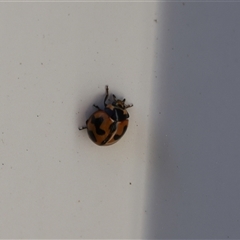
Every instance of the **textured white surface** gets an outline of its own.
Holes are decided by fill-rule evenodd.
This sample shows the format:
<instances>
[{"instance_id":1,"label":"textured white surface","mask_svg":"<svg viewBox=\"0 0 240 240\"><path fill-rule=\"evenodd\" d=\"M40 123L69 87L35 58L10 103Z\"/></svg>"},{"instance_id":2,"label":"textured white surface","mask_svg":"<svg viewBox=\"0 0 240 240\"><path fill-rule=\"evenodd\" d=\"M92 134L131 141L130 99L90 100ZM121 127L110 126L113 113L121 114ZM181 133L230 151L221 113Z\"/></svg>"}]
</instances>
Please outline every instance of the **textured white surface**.
<instances>
[{"instance_id":1,"label":"textured white surface","mask_svg":"<svg viewBox=\"0 0 240 240\"><path fill-rule=\"evenodd\" d=\"M0 92L1 96L0 189L1 193L0 204L0 237L9 238L108 238L141 237L143 221L147 157L148 127L148 117L150 113L150 84L154 60L153 55L156 24L154 20L158 10L157 4L99 3L12 3L10 4L1 4L0 13L1 35L1 79ZM107 83L111 92L135 105L129 111L131 118L129 129L121 141L110 147L98 147L92 143L85 132L79 132L77 128L85 123L87 115L94 111L92 104L102 104Z\"/></svg>"},{"instance_id":2,"label":"textured white surface","mask_svg":"<svg viewBox=\"0 0 240 240\"><path fill-rule=\"evenodd\" d=\"M239 44L240 37L239 20L239 4L233 3L79 3L56 3L0 3L1 50L0 67L0 135L0 238L240 238L240 189L239 185L240 156L239 143L240 137L239 116L240 91ZM91 104L101 104L106 83L110 88L110 92L119 97L124 97L135 106L129 109L130 117L129 129L121 141L111 147L98 147L89 140L86 132L79 132L78 127L84 124L87 117L93 110Z\"/></svg>"}]
</instances>

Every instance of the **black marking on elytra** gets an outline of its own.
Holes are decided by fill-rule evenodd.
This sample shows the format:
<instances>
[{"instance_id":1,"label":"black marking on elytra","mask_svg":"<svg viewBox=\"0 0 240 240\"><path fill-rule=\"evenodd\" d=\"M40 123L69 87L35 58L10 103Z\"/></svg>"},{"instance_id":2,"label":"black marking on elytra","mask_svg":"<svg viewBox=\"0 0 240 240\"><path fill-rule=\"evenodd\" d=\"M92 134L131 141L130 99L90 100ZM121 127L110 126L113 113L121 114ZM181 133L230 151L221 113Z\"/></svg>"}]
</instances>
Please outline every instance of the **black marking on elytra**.
<instances>
[{"instance_id":1,"label":"black marking on elytra","mask_svg":"<svg viewBox=\"0 0 240 240\"><path fill-rule=\"evenodd\" d=\"M125 133L127 129L127 125L126 125L123 130L122 134L121 135L117 135L117 133L114 137L114 141L115 139L116 141L120 139Z\"/></svg>"},{"instance_id":2,"label":"black marking on elytra","mask_svg":"<svg viewBox=\"0 0 240 240\"><path fill-rule=\"evenodd\" d=\"M108 142L111 137L111 134L109 134L101 143L100 145L104 145Z\"/></svg>"},{"instance_id":3,"label":"black marking on elytra","mask_svg":"<svg viewBox=\"0 0 240 240\"><path fill-rule=\"evenodd\" d=\"M110 135L111 134L116 131L117 127L117 122L113 122L109 127L110 131Z\"/></svg>"},{"instance_id":4,"label":"black marking on elytra","mask_svg":"<svg viewBox=\"0 0 240 240\"><path fill-rule=\"evenodd\" d=\"M93 131L88 130L88 134L90 139L94 142L97 142L97 140L93 132Z\"/></svg>"},{"instance_id":5,"label":"black marking on elytra","mask_svg":"<svg viewBox=\"0 0 240 240\"><path fill-rule=\"evenodd\" d=\"M103 117L95 118L93 115L91 121L91 123L95 126L96 130L96 133L99 135L104 135L105 133L105 131L100 128L100 127L104 120Z\"/></svg>"},{"instance_id":6,"label":"black marking on elytra","mask_svg":"<svg viewBox=\"0 0 240 240\"><path fill-rule=\"evenodd\" d=\"M105 145L110 139L111 138L113 133L116 131L117 127L117 122L113 122L109 127L110 132L109 133L107 137L101 142L101 145Z\"/></svg>"}]
</instances>

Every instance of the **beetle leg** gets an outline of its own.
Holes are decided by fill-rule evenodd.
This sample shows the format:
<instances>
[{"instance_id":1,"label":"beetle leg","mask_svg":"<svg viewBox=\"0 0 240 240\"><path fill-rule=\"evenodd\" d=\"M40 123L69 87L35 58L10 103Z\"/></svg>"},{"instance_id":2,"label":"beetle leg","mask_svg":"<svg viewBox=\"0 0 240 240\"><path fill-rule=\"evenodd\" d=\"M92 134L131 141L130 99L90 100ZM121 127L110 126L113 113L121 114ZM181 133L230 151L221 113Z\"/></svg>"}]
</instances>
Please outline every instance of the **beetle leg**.
<instances>
[{"instance_id":1,"label":"beetle leg","mask_svg":"<svg viewBox=\"0 0 240 240\"><path fill-rule=\"evenodd\" d=\"M128 108L133 107L133 104L128 104L130 105L126 105L125 108Z\"/></svg>"},{"instance_id":2,"label":"beetle leg","mask_svg":"<svg viewBox=\"0 0 240 240\"><path fill-rule=\"evenodd\" d=\"M87 128L86 126L82 126L84 127L80 127L77 129L82 130L83 130Z\"/></svg>"},{"instance_id":3,"label":"beetle leg","mask_svg":"<svg viewBox=\"0 0 240 240\"><path fill-rule=\"evenodd\" d=\"M100 107L94 104L92 105L99 110L101 110Z\"/></svg>"},{"instance_id":4,"label":"beetle leg","mask_svg":"<svg viewBox=\"0 0 240 240\"><path fill-rule=\"evenodd\" d=\"M117 100L115 95L114 94L112 95L114 100L115 102Z\"/></svg>"},{"instance_id":5,"label":"beetle leg","mask_svg":"<svg viewBox=\"0 0 240 240\"><path fill-rule=\"evenodd\" d=\"M104 105L106 108L107 104L106 102L109 95L109 89L107 85L106 88L106 95L104 99Z\"/></svg>"}]
</instances>

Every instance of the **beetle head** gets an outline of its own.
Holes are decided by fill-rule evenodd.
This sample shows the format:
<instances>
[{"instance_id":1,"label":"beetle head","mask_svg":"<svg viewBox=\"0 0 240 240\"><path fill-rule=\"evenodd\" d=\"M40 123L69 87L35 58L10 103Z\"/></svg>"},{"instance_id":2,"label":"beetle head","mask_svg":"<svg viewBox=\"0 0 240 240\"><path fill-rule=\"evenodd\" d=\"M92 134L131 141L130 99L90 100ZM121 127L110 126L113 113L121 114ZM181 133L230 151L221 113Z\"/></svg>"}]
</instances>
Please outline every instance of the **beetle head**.
<instances>
[{"instance_id":1,"label":"beetle head","mask_svg":"<svg viewBox=\"0 0 240 240\"><path fill-rule=\"evenodd\" d=\"M116 107L121 109L125 109L126 107L125 103L125 99L121 100L116 98L116 97L117 96L113 95L114 102L113 100L112 105Z\"/></svg>"}]
</instances>

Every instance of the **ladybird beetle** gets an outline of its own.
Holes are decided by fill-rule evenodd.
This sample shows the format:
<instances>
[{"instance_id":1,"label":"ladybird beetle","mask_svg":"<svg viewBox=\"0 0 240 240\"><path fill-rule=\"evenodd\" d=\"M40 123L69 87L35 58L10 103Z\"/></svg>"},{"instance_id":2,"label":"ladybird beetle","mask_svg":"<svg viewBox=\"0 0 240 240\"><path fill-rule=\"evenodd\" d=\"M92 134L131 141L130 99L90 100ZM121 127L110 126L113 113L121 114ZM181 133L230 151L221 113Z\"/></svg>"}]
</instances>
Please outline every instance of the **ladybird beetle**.
<instances>
[{"instance_id":1,"label":"ladybird beetle","mask_svg":"<svg viewBox=\"0 0 240 240\"><path fill-rule=\"evenodd\" d=\"M107 146L115 143L123 136L127 129L128 125L128 121L129 115L126 109L134 105L125 105L125 99L121 100L117 99L115 95L113 95L113 101L110 105L106 103L109 95L109 89L106 85L106 95L104 99L104 106L105 106L104 110L100 109L97 105L92 105L98 110L92 114L86 122L86 126L79 128L79 130L87 129L88 134L90 139L96 144L102 146Z\"/></svg>"}]
</instances>

